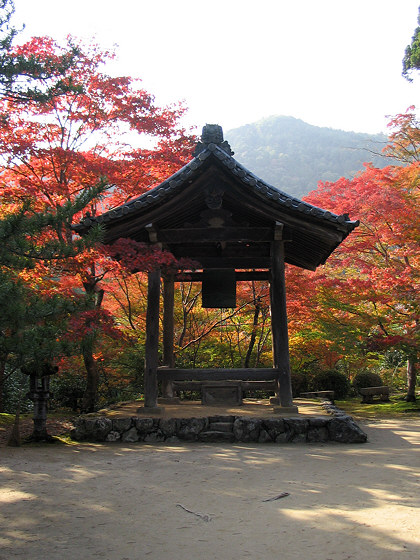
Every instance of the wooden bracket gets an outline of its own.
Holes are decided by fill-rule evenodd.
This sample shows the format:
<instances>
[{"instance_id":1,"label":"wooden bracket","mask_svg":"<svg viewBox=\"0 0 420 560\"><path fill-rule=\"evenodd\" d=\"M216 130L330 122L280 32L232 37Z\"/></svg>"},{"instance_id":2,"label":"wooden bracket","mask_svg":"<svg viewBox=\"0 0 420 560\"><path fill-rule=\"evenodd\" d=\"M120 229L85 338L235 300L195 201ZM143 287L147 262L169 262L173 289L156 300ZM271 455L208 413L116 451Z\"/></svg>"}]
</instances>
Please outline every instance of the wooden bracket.
<instances>
[{"instance_id":1,"label":"wooden bracket","mask_svg":"<svg viewBox=\"0 0 420 560\"><path fill-rule=\"evenodd\" d=\"M158 236L157 231L155 227L152 223L150 223L146 225L145 228L148 233L150 242L153 243L157 243L158 241Z\"/></svg>"},{"instance_id":2,"label":"wooden bracket","mask_svg":"<svg viewBox=\"0 0 420 560\"><path fill-rule=\"evenodd\" d=\"M283 232L284 224L281 222L276 221L274 232L274 239L275 241L279 241L283 240Z\"/></svg>"}]
</instances>

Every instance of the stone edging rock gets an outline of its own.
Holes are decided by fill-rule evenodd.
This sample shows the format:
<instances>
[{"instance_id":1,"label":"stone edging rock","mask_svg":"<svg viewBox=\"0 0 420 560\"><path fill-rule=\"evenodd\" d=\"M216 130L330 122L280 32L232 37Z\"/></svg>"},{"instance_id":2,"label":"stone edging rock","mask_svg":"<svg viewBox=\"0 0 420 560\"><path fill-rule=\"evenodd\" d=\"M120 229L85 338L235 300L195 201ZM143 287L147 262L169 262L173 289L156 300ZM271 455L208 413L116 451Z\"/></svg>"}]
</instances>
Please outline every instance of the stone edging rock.
<instances>
[{"instance_id":1,"label":"stone edging rock","mask_svg":"<svg viewBox=\"0 0 420 560\"><path fill-rule=\"evenodd\" d=\"M162 442L172 443L185 441L214 442L292 443L297 442L317 443L329 441L343 443L362 443L367 441L367 436L355 422L353 418L334 406L331 402L327 401L321 404L332 417L322 416L302 418L259 418L239 416L218 416L187 418L141 418L137 417L117 418L79 416L75 423L75 428L71 433L71 438L77 441L102 442L122 442L126 443L147 442L151 443Z\"/></svg>"}]
</instances>

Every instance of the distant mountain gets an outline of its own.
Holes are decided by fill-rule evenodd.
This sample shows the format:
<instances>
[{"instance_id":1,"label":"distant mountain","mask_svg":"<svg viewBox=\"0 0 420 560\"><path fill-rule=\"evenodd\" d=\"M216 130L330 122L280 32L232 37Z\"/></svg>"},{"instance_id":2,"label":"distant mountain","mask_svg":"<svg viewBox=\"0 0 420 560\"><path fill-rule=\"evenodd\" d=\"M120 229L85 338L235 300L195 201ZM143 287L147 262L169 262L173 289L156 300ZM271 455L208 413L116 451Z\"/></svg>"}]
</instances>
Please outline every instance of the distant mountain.
<instances>
[{"instance_id":1,"label":"distant mountain","mask_svg":"<svg viewBox=\"0 0 420 560\"><path fill-rule=\"evenodd\" d=\"M374 135L344 131L310 125L299 119L285 116L274 116L228 131L224 135L235 154L235 159L253 173L268 183L290 194L300 198L317 187L319 181L335 181L341 177L351 178L363 170L365 162L372 162L375 167L382 168L391 163L389 159L379 155L387 142L387 136L380 134Z\"/></svg>"}]
</instances>

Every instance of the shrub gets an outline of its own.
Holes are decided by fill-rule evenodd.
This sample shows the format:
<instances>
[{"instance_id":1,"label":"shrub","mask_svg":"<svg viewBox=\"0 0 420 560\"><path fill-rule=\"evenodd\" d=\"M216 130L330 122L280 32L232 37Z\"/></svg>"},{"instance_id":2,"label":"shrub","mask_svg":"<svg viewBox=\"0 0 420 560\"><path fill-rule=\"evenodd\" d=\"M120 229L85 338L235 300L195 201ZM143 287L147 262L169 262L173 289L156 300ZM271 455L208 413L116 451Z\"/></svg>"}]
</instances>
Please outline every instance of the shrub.
<instances>
[{"instance_id":1,"label":"shrub","mask_svg":"<svg viewBox=\"0 0 420 560\"><path fill-rule=\"evenodd\" d=\"M292 392L294 398L299 397L300 394L308 391L309 383L308 376L303 373L297 372L292 372L291 376Z\"/></svg>"},{"instance_id":2,"label":"shrub","mask_svg":"<svg viewBox=\"0 0 420 560\"><path fill-rule=\"evenodd\" d=\"M346 375L336 370L324 370L315 372L310 382L310 391L319 391L334 390L334 399L343 399L347 397L350 391L350 383Z\"/></svg>"},{"instance_id":3,"label":"shrub","mask_svg":"<svg viewBox=\"0 0 420 560\"><path fill-rule=\"evenodd\" d=\"M65 371L57 375L51 376L50 383L51 399L49 403L49 408L53 410L57 408L69 408L75 412L79 410L81 405L86 383L85 377L82 373Z\"/></svg>"},{"instance_id":4,"label":"shrub","mask_svg":"<svg viewBox=\"0 0 420 560\"><path fill-rule=\"evenodd\" d=\"M354 378L352 385L357 391L361 388L382 386L383 382L380 376L374 372L366 371L359 372Z\"/></svg>"},{"instance_id":5,"label":"shrub","mask_svg":"<svg viewBox=\"0 0 420 560\"><path fill-rule=\"evenodd\" d=\"M29 390L29 377L21 372L20 370L17 370L6 377L3 390L3 398L4 408L2 412L11 413L15 413L19 405L20 407L20 412L25 413L31 411L33 408L33 404L26 395Z\"/></svg>"}]
</instances>

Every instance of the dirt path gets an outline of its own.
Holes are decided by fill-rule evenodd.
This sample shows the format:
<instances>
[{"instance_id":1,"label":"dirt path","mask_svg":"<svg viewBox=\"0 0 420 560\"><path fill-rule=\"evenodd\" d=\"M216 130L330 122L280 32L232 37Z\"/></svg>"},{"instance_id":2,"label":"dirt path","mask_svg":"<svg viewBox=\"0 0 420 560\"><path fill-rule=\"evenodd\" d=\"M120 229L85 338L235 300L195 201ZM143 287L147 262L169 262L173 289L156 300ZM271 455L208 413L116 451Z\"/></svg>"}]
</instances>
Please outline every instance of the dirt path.
<instances>
[{"instance_id":1,"label":"dirt path","mask_svg":"<svg viewBox=\"0 0 420 560\"><path fill-rule=\"evenodd\" d=\"M47 418L47 431L50 436L58 436L64 433L68 433L73 427L73 423L71 418ZM19 434L22 442L32 434L33 430L33 420L30 418L21 418L19 424ZM9 440L13 425L7 426L0 426L0 447L4 447ZM2 560L1 555L0 560ZM1 457L1 450L0 455Z\"/></svg>"},{"instance_id":2,"label":"dirt path","mask_svg":"<svg viewBox=\"0 0 420 560\"><path fill-rule=\"evenodd\" d=\"M200 444L157 445L89 444L68 446L52 445L0 449L0 559L65 560L83 559L134 560L149 558L156 560L228 560L249 558L271 560L349 560L393 560L402 553L402 558L418 557L420 550L418 519L420 471L420 420L403 419L360 423L369 435L369 443L357 445L328 444L238 445ZM290 495L275 500L263 501L279 496L284 491Z\"/></svg>"}]
</instances>

